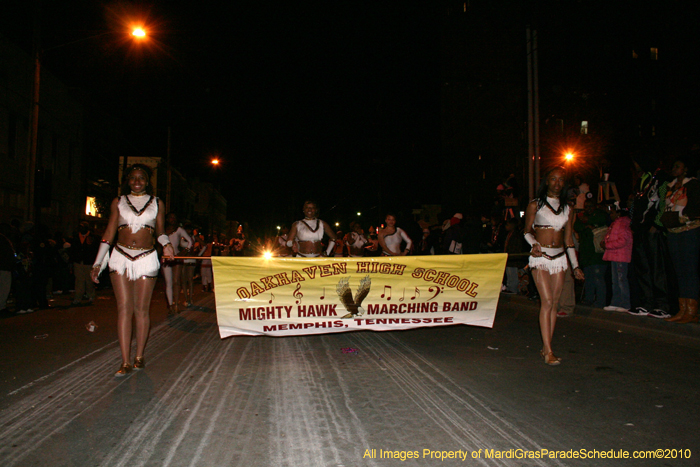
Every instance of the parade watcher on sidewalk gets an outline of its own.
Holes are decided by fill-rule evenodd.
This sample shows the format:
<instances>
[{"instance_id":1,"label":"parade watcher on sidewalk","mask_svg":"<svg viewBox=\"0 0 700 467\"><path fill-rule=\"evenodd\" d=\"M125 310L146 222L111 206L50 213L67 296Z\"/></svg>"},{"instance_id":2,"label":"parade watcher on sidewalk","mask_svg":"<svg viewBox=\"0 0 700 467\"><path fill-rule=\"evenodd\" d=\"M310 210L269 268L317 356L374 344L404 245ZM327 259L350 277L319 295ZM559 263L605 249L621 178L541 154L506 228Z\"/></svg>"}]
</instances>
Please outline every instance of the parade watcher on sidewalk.
<instances>
[{"instance_id":1,"label":"parade watcher on sidewalk","mask_svg":"<svg viewBox=\"0 0 700 467\"><path fill-rule=\"evenodd\" d=\"M675 178L668 186L668 191L666 195L665 212L661 218L668 231L668 243L671 256L678 277L679 293L679 313L667 320L678 323L693 323L698 321L698 300L700 293L700 275L698 269L698 263L700 259L700 182L692 174L696 172L690 165L689 159L679 157L674 163L671 174Z\"/></svg>"},{"instance_id":2,"label":"parade watcher on sidewalk","mask_svg":"<svg viewBox=\"0 0 700 467\"><path fill-rule=\"evenodd\" d=\"M633 162L637 179L634 184L634 196L630 215L633 234L633 249L631 266L632 270L630 287L632 306L630 313L639 316L648 316L656 318L669 318L672 305L676 297L676 285L674 269L671 260L665 232L654 223L659 209L661 189L666 175L658 168L658 161L650 155L640 153Z\"/></svg>"},{"instance_id":3,"label":"parade watcher on sidewalk","mask_svg":"<svg viewBox=\"0 0 700 467\"><path fill-rule=\"evenodd\" d=\"M599 308L604 308L606 299L607 291L605 280L607 264L603 259L602 247L596 247L595 240L598 231L605 232L607 227L607 217L604 211L598 208L597 203L592 199L587 199L584 203L584 210L578 215L573 228L579 235L579 256L580 264L586 277L584 284L584 303Z\"/></svg>"},{"instance_id":4,"label":"parade watcher on sidewalk","mask_svg":"<svg viewBox=\"0 0 700 467\"><path fill-rule=\"evenodd\" d=\"M77 234L70 242L71 246L68 252L73 266L73 271L75 279L75 291L72 303L73 306L80 305L83 298L86 294L89 306L95 299L95 284L92 280L90 275L92 267L95 261L100 243L100 239L91 230L87 221L82 221L79 225Z\"/></svg>"},{"instance_id":5,"label":"parade watcher on sidewalk","mask_svg":"<svg viewBox=\"0 0 700 467\"><path fill-rule=\"evenodd\" d=\"M628 276L628 268L631 261L633 242L633 234L630 227L631 220L626 211L620 209L619 205L611 205L607 208L612 221L602 245L605 250L603 257L605 261L611 262L612 282L612 298L609 306L603 308L610 311L629 312L631 306Z\"/></svg>"}]
</instances>

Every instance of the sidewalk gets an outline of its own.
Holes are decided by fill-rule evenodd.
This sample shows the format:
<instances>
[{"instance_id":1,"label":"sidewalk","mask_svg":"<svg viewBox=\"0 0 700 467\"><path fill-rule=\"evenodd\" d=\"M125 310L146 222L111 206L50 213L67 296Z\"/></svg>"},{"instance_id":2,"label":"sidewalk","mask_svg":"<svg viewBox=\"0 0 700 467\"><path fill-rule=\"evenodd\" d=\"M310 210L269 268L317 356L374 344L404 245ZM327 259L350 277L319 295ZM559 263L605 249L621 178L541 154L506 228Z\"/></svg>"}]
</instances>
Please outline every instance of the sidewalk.
<instances>
[{"instance_id":1,"label":"sidewalk","mask_svg":"<svg viewBox=\"0 0 700 467\"><path fill-rule=\"evenodd\" d=\"M687 346L700 348L700 324L696 323L690 324L678 324L655 318L635 316L625 313L609 311L584 305L577 304L573 316L559 319L571 320L585 324L610 329L616 329L620 331ZM508 294L500 294L500 301L516 304L524 309L535 312L539 311L539 300L533 301L522 295Z\"/></svg>"}]
</instances>

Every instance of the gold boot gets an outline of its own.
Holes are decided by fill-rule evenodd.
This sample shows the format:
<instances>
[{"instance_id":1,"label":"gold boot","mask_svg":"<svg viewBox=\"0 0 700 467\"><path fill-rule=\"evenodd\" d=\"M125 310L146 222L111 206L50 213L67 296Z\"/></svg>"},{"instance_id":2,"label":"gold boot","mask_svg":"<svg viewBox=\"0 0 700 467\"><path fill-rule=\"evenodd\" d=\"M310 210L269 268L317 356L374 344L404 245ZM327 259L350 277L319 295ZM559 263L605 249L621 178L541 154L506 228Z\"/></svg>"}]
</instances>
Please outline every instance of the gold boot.
<instances>
[{"instance_id":1,"label":"gold boot","mask_svg":"<svg viewBox=\"0 0 700 467\"><path fill-rule=\"evenodd\" d=\"M125 376L129 373L130 373L132 368L131 367L129 363L123 363L120 368L115 374L114 376L117 377L121 377Z\"/></svg>"},{"instance_id":2,"label":"gold boot","mask_svg":"<svg viewBox=\"0 0 700 467\"><path fill-rule=\"evenodd\" d=\"M689 323L693 323L698 322L698 301L694 299L685 299L687 303L687 307L686 312L682 319L675 322L681 324Z\"/></svg>"},{"instance_id":3,"label":"gold boot","mask_svg":"<svg viewBox=\"0 0 700 467\"><path fill-rule=\"evenodd\" d=\"M145 361L144 357L135 357L134 363L133 366L133 370L137 370L135 371L141 370L145 368Z\"/></svg>"},{"instance_id":4,"label":"gold boot","mask_svg":"<svg viewBox=\"0 0 700 467\"><path fill-rule=\"evenodd\" d=\"M687 312L687 306L688 299L683 298L679 298L679 312L675 315L669 318L664 319L670 322L677 322L682 319L683 319L685 315Z\"/></svg>"}]
</instances>

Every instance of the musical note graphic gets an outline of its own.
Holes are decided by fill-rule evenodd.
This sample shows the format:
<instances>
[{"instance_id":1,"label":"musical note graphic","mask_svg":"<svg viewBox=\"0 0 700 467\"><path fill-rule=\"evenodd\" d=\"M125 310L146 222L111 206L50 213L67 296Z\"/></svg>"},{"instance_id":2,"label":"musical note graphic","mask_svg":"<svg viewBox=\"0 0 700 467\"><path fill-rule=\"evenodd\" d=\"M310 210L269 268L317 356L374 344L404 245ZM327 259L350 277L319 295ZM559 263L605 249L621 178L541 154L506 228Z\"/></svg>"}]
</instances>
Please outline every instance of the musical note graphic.
<instances>
[{"instance_id":1,"label":"musical note graphic","mask_svg":"<svg viewBox=\"0 0 700 467\"><path fill-rule=\"evenodd\" d=\"M295 303L298 304L300 304L302 300L303 296L303 293L300 292L301 286L300 282L299 284L298 282L295 290L293 293L294 298L296 298L297 299Z\"/></svg>"},{"instance_id":2,"label":"musical note graphic","mask_svg":"<svg viewBox=\"0 0 700 467\"><path fill-rule=\"evenodd\" d=\"M323 288L323 293L321 297L320 295L320 300L324 300L325 298L325 285Z\"/></svg>"},{"instance_id":3,"label":"musical note graphic","mask_svg":"<svg viewBox=\"0 0 700 467\"><path fill-rule=\"evenodd\" d=\"M399 299L400 302L404 301L405 295L405 286L403 289L402 297L400 298Z\"/></svg>"},{"instance_id":4,"label":"musical note graphic","mask_svg":"<svg viewBox=\"0 0 700 467\"><path fill-rule=\"evenodd\" d=\"M273 301L275 297L274 298L274 294L271 293L271 298L268 303L270 303L270 305Z\"/></svg>"},{"instance_id":5,"label":"musical note graphic","mask_svg":"<svg viewBox=\"0 0 700 467\"><path fill-rule=\"evenodd\" d=\"M414 300L418 297L420 297L420 292L419 288L416 287L414 292L414 296L410 298L412 299L410 300Z\"/></svg>"},{"instance_id":6,"label":"musical note graphic","mask_svg":"<svg viewBox=\"0 0 700 467\"><path fill-rule=\"evenodd\" d=\"M435 292L435 294L433 296L426 300L427 301L429 301L433 299L440 293L441 293L441 288L439 287L429 287L428 292L433 293L431 292Z\"/></svg>"},{"instance_id":7,"label":"musical note graphic","mask_svg":"<svg viewBox=\"0 0 700 467\"><path fill-rule=\"evenodd\" d=\"M381 294L380 298L385 298L383 297L387 296L387 300L391 300L392 288L392 286L384 286L384 292L385 293ZM386 293L387 289L389 289L388 294Z\"/></svg>"}]
</instances>

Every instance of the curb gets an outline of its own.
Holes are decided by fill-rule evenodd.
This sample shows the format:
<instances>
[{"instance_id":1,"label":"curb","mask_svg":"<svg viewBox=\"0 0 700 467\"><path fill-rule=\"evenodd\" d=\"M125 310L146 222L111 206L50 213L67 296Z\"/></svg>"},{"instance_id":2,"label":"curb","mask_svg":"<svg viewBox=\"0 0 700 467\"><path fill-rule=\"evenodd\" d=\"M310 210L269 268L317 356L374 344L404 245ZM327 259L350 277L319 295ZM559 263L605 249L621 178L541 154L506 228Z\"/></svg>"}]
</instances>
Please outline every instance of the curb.
<instances>
[{"instance_id":1,"label":"curb","mask_svg":"<svg viewBox=\"0 0 700 467\"><path fill-rule=\"evenodd\" d=\"M677 324L661 319L630 315L626 313L614 312L588 306L576 304L573 317L560 319L579 321L595 326L619 330L652 338L695 347L700 345L700 327L699 323L687 324ZM511 303L535 312L539 311L539 301L532 301L522 295L500 294L499 302Z\"/></svg>"}]
</instances>

